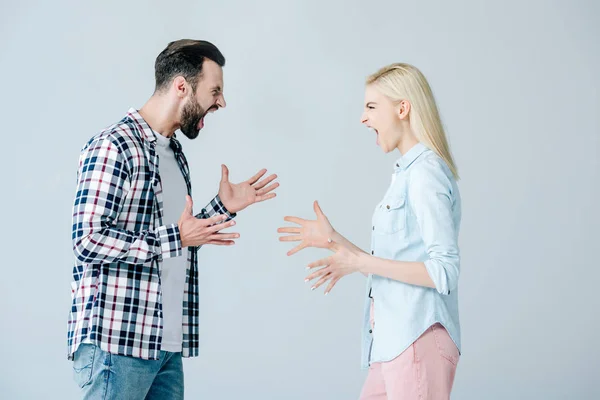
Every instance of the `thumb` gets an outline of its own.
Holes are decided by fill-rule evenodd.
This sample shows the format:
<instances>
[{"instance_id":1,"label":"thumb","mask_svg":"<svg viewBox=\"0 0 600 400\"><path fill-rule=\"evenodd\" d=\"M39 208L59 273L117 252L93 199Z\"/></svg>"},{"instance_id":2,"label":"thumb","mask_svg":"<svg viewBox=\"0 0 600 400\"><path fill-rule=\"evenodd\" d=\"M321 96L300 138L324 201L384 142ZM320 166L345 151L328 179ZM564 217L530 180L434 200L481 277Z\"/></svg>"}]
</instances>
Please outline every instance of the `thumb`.
<instances>
[{"instance_id":1,"label":"thumb","mask_svg":"<svg viewBox=\"0 0 600 400\"><path fill-rule=\"evenodd\" d=\"M226 165L222 164L222 177L221 181L224 182L228 182L229 180L229 171Z\"/></svg>"},{"instance_id":2,"label":"thumb","mask_svg":"<svg viewBox=\"0 0 600 400\"><path fill-rule=\"evenodd\" d=\"M320 207L318 203L319 202L315 200L313 206L315 214L319 216L324 216L324 214Z\"/></svg>"},{"instance_id":3,"label":"thumb","mask_svg":"<svg viewBox=\"0 0 600 400\"><path fill-rule=\"evenodd\" d=\"M193 209L193 201L191 197L192 196L187 195L186 198L186 205L183 213L186 215L192 215Z\"/></svg>"}]
</instances>

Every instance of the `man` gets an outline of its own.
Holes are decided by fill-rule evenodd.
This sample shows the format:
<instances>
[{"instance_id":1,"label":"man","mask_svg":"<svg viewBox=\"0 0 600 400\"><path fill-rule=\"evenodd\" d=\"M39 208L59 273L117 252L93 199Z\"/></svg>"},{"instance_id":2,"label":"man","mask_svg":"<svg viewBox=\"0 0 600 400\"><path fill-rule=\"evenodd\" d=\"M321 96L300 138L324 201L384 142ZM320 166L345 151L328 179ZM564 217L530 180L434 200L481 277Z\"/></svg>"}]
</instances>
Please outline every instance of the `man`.
<instances>
[{"instance_id":1,"label":"man","mask_svg":"<svg viewBox=\"0 0 600 400\"><path fill-rule=\"evenodd\" d=\"M182 399L184 391L182 357L197 356L199 343L198 250L203 244L232 245L239 234L220 231L233 225L236 213L255 203L275 197L276 175L263 178L267 170L262 170L245 182L233 185L229 180L227 167L222 164L222 178L217 196L195 217L192 212L191 185L188 164L174 133L178 129L190 139L196 138L203 127L206 115L226 106L223 94L223 55L212 43L195 40L172 41L156 59L155 70L156 85L154 94L140 110L131 109L122 120L91 138L82 149L77 176L77 189L73 209L72 239L76 261L73 271L72 302L68 325L68 358L73 361L75 379L86 399L106 398L141 399Z\"/></svg>"}]
</instances>

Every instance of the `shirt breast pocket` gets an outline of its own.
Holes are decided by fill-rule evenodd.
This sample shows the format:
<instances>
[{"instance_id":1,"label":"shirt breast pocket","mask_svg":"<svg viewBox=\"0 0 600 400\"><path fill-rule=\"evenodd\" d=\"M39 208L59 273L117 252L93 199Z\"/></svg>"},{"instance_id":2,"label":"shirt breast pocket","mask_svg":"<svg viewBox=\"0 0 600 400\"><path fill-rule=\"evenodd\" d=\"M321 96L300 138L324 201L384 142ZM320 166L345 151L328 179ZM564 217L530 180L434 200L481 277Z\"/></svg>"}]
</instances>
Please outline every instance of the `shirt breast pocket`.
<instances>
[{"instance_id":1,"label":"shirt breast pocket","mask_svg":"<svg viewBox=\"0 0 600 400\"><path fill-rule=\"evenodd\" d=\"M374 226L374 231L385 234L393 234L402 231L406 228L406 200L405 196L386 198L379 206L379 208L376 214L377 216Z\"/></svg>"}]
</instances>

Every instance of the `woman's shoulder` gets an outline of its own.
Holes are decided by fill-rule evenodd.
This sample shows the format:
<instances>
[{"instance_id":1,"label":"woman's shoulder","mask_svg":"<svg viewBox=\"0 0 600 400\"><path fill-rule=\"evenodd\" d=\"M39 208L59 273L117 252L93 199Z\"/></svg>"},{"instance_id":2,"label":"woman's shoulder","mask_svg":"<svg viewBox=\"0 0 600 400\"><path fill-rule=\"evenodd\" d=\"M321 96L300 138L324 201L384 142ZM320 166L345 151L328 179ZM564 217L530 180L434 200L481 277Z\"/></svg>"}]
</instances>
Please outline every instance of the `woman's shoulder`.
<instances>
[{"instance_id":1,"label":"woman's shoulder","mask_svg":"<svg viewBox=\"0 0 600 400\"><path fill-rule=\"evenodd\" d=\"M411 165L410 172L411 177L424 178L440 178L445 177L450 184L453 180L453 175L445 161L433 151L428 149L422 153L420 157Z\"/></svg>"}]
</instances>

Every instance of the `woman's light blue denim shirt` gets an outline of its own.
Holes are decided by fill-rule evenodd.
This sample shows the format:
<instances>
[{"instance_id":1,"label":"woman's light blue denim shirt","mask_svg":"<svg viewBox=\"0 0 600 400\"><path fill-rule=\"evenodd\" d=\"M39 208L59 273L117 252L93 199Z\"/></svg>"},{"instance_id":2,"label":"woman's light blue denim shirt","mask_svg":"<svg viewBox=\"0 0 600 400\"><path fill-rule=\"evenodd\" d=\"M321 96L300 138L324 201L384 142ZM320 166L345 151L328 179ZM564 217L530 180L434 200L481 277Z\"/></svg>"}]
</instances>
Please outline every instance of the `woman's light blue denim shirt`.
<instances>
[{"instance_id":1,"label":"woman's light blue denim shirt","mask_svg":"<svg viewBox=\"0 0 600 400\"><path fill-rule=\"evenodd\" d=\"M371 253L377 257L400 261L423 261L436 288L417 286L375 275L369 275L366 288L362 340L361 367L366 368L373 362L383 362L393 360L405 350L434 323L439 322L445 327L460 352L461 348L458 302L458 284L460 265L458 238L461 216L461 201L458 187L453 175L446 164L439 156L419 142L395 163L391 183L382 201L377 205L373 215ZM374 301L374 330L369 323L371 296Z\"/></svg>"}]
</instances>

